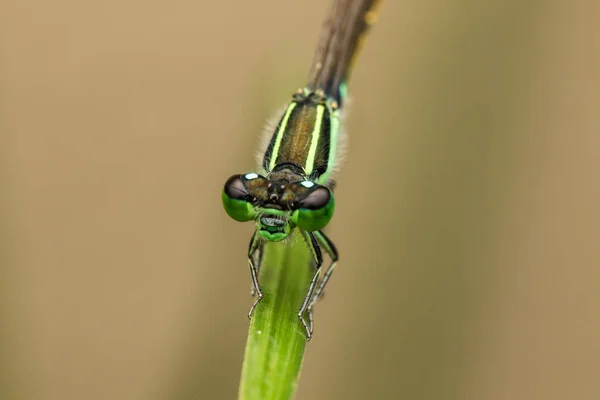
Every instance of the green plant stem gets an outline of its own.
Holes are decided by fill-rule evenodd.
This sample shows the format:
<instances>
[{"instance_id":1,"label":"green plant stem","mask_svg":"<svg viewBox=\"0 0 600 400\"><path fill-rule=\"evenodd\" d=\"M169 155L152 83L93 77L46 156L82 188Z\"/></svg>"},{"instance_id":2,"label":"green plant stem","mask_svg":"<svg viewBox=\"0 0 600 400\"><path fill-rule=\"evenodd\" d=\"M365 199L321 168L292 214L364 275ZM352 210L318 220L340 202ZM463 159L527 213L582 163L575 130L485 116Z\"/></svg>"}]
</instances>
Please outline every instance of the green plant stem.
<instances>
[{"instance_id":1,"label":"green plant stem","mask_svg":"<svg viewBox=\"0 0 600 400\"><path fill-rule=\"evenodd\" d=\"M306 344L306 333L296 314L302 303L312 275L310 264L310 255L307 247L300 235L294 234L289 243L266 243L259 278L264 297L255 310L250 325L239 390L239 400L285 400L292 399L296 390Z\"/></svg>"}]
</instances>

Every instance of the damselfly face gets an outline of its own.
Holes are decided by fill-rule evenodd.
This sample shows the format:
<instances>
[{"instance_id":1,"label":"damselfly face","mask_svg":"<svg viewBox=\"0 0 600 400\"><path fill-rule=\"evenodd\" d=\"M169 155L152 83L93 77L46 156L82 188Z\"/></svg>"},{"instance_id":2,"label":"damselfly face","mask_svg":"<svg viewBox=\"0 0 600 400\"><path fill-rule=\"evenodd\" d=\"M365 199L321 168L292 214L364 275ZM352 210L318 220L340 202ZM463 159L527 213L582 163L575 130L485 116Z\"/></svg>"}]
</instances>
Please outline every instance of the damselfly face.
<instances>
[{"instance_id":1,"label":"damselfly face","mask_svg":"<svg viewBox=\"0 0 600 400\"><path fill-rule=\"evenodd\" d=\"M270 180L255 173L249 173L230 177L225 184L222 196L222 200L225 210L232 219L242 222L253 220L257 223L257 231L265 239L271 241L280 241L286 238L295 227L311 232L322 229L332 218L335 206L333 194L329 188L307 180L292 182L281 179Z\"/></svg>"}]
</instances>

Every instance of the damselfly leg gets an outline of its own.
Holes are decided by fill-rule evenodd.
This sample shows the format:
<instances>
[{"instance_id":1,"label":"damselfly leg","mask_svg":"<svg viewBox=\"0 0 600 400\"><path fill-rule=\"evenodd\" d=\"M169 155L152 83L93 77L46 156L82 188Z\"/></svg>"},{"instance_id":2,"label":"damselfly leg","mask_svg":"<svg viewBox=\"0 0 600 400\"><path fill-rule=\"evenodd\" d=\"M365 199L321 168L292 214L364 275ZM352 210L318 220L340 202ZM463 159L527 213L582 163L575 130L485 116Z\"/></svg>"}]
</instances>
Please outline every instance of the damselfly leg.
<instances>
[{"instance_id":1,"label":"damselfly leg","mask_svg":"<svg viewBox=\"0 0 600 400\"><path fill-rule=\"evenodd\" d=\"M309 315L312 316L311 312L314 306L319 299L323 296L325 288L334 270L336 265L339 258L337 250L335 246L331 240L321 231L317 231L313 233L317 240L328 255L330 256L331 262L326 271L322 279L320 284L316 290L313 297L309 302L308 307ZM312 319L311 321L311 328L312 326ZM312 334L312 328L311 331Z\"/></svg>"},{"instance_id":2,"label":"damselfly leg","mask_svg":"<svg viewBox=\"0 0 600 400\"><path fill-rule=\"evenodd\" d=\"M260 268L262 264L262 262L264 251L264 244L258 246L255 252L256 256L253 256L252 259L254 263L257 279L260 275ZM251 285L250 295L253 297L256 295L256 289L254 283L254 279Z\"/></svg>"},{"instance_id":3,"label":"damselfly leg","mask_svg":"<svg viewBox=\"0 0 600 400\"><path fill-rule=\"evenodd\" d=\"M313 232L301 231L304 238L312 254L315 265L315 272L310 284L306 295L298 312L298 316L307 333L307 340L311 340L313 329L313 320L311 310L308 311L309 317L309 321L308 325L304 318L304 314L307 310L310 301L313 296L320 274L321 268L323 261L321 250Z\"/></svg>"},{"instance_id":4,"label":"damselfly leg","mask_svg":"<svg viewBox=\"0 0 600 400\"><path fill-rule=\"evenodd\" d=\"M311 250L314 260L316 270L304 300L298 314L300 320L306 330L307 336L307 340L311 339L314 327L312 311L315 304L322 295L334 269L338 258L337 250L331 241L319 230L314 232L302 232L307 244ZM319 284L319 281L323 262L322 249L330 256L331 262ZM304 318L304 313L308 313L309 320L308 325Z\"/></svg>"},{"instance_id":5,"label":"damselfly leg","mask_svg":"<svg viewBox=\"0 0 600 400\"><path fill-rule=\"evenodd\" d=\"M250 269L253 287L252 294L256 294L256 298L249 311L248 316L251 319L254 309L264 296L260 288L258 279L258 275L260 264L256 265L254 259L254 254L259 250L259 264L262 257L261 255L264 244L260 236L257 231L255 231L250 242L248 254L248 258Z\"/></svg>"}]
</instances>

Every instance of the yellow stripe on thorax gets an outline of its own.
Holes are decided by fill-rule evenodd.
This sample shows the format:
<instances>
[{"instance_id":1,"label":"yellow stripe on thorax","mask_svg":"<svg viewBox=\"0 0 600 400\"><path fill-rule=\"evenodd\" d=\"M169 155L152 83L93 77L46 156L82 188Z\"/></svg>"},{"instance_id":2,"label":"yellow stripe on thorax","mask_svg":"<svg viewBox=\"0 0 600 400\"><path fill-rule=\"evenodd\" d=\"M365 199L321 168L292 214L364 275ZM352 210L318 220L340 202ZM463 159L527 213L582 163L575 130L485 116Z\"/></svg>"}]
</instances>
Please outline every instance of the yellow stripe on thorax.
<instances>
[{"instance_id":1,"label":"yellow stripe on thorax","mask_svg":"<svg viewBox=\"0 0 600 400\"><path fill-rule=\"evenodd\" d=\"M296 102L292 102L288 107L285 114L283 119L276 134L276 140L273 149L271 153L271 158L269 164L269 169L272 171L276 164L276 160L283 137L286 130L287 124L290 116L297 104Z\"/></svg>"},{"instance_id":2,"label":"yellow stripe on thorax","mask_svg":"<svg viewBox=\"0 0 600 400\"><path fill-rule=\"evenodd\" d=\"M305 166L305 170L308 176L313 172L317 148L319 140L323 116L325 109L325 105L317 105L315 124L311 136L311 141L309 150Z\"/></svg>"}]
</instances>

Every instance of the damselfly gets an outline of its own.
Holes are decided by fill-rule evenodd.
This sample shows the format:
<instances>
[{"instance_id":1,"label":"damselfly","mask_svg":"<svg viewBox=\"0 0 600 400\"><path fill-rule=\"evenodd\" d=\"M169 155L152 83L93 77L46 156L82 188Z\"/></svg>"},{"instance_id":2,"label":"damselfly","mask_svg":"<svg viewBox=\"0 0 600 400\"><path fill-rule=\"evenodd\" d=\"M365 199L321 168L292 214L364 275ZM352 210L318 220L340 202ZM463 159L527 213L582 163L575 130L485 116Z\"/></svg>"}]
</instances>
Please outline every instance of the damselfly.
<instances>
[{"instance_id":1,"label":"damselfly","mask_svg":"<svg viewBox=\"0 0 600 400\"><path fill-rule=\"evenodd\" d=\"M260 154L260 171L232 176L226 181L222 195L223 206L230 217L237 221L255 221L256 229L250 242L248 256L255 299L249 313L250 318L257 304L263 297L258 278L263 246L266 241L279 242L289 237L296 228L304 238L315 262L316 270L304 300L298 311L298 317L306 330L307 340L311 338L313 330L312 308L323 293L338 260L338 253L333 243L322 231L332 218L335 206L333 192L335 184L334 175L338 168L341 156L340 148L344 138L341 122L343 108L346 97L346 86L357 51L364 40L367 29L375 19L375 10L378 0L335 0L324 24L306 87L298 90L283 113L277 117L278 123L272 132L266 132L269 136ZM330 256L331 262L321 280L320 273L323 262L322 250ZM306 311L309 317L308 324L304 318Z\"/></svg>"}]
</instances>

